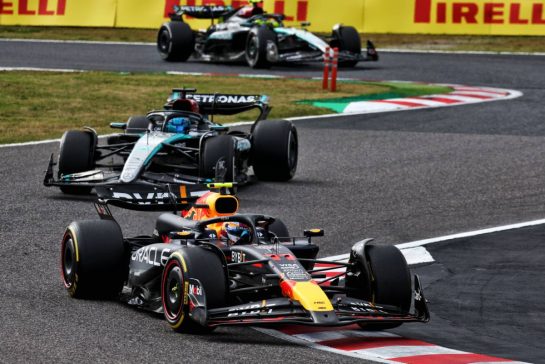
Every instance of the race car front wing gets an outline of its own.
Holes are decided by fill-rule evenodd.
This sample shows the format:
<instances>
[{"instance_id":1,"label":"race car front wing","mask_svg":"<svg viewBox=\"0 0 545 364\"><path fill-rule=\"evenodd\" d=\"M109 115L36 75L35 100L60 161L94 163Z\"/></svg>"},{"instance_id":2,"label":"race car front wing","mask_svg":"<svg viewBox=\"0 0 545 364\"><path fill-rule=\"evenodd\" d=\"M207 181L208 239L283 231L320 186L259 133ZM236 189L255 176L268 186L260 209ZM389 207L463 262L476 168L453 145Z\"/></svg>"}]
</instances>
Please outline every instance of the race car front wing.
<instances>
[{"instance_id":1,"label":"race car front wing","mask_svg":"<svg viewBox=\"0 0 545 364\"><path fill-rule=\"evenodd\" d=\"M374 304L364 300L338 295L334 296L331 300L333 311L327 312L310 312L304 309L302 305L297 302L284 297L254 302L223 308L218 308L207 310L201 305L192 305L193 309L198 309L200 313L200 323L210 327L228 325L260 325L283 324L294 324L324 326L342 326L357 323L379 323L384 324L400 322L428 322L430 317L427 303L422 290L419 278L415 274L415 288L413 292L413 312L402 312L398 307ZM199 299L191 299L196 303ZM206 315L201 314L206 311Z\"/></svg>"}]
</instances>

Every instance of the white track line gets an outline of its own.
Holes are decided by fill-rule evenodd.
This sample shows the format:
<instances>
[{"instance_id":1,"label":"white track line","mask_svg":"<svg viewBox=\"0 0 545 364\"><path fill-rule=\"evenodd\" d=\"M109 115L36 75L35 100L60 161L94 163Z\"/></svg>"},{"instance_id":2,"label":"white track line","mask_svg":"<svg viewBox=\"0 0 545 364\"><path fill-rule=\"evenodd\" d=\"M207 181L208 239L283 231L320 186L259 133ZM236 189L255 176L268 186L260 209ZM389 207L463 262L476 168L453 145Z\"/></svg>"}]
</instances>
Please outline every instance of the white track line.
<instances>
[{"instance_id":1,"label":"white track line","mask_svg":"<svg viewBox=\"0 0 545 364\"><path fill-rule=\"evenodd\" d=\"M504 55L527 56L545 56L545 52L511 52L497 51L499 52L491 51L460 51L438 50L412 49L398 48L377 48L377 51L388 53L418 53L441 54L457 54L480 55ZM0 41L11 42L28 42L49 43L72 44L89 44L112 45L135 45L156 46L156 42L136 42L114 41L100 41L78 40L66 40L44 39L31 39L9 38L0 38ZM366 49L362 49L363 52L366 52Z\"/></svg>"},{"instance_id":2,"label":"white track line","mask_svg":"<svg viewBox=\"0 0 545 364\"><path fill-rule=\"evenodd\" d=\"M88 71L74 69L52 68L46 68L26 67L0 67L0 71L23 71L44 72L56 72L71 73L75 73L86 72Z\"/></svg>"},{"instance_id":3,"label":"white track line","mask_svg":"<svg viewBox=\"0 0 545 364\"><path fill-rule=\"evenodd\" d=\"M433 259L427 250L425 250L424 246L436 243L463 238L471 237L498 232L517 229L545 224L545 219L539 219L530 221L477 230L420 240L404 243L394 245L401 250L410 266L411 265L433 262ZM323 258L324 260L341 261L346 261L350 254L342 254Z\"/></svg>"},{"instance_id":4,"label":"white track line","mask_svg":"<svg viewBox=\"0 0 545 364\"><path fill-rule=\"evenodd\" d=\"M394 48L377 48L377 52L394 53L412 53L435 54L451 54L484 55L501 55L524 56L545 56L545 52L522 52L486 51L459 51L437 50L411 49Z\"/></svg>"},{"instance_id":5,"label":"white track line","mask_svg":"<svg viewBox=\"0 0 545 364\"><path fill-rule=\"evenodd\" d=\"M41 43L48 43L71 44L87 44L110 45L135 45L156 46L156 43L148 42L135 42L113 41L100 41L78 40L65 40L43 39L28 39L6 38L0 38L0 43L1 41L10 42L18 42Z\"/></svg>"}]
</instances>

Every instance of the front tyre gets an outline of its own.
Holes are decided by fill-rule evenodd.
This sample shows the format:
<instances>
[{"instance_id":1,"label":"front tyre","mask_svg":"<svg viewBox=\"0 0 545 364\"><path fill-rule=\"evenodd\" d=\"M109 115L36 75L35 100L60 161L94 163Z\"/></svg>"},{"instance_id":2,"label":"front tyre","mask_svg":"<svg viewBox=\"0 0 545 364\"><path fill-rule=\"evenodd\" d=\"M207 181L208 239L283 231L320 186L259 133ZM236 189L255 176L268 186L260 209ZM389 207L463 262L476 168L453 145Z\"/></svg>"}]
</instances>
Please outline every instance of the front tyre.
<instances>
[{"instance_id":1,"label":"front tyre","mask_svg":"<svg viewBox=\"0 0 545 364\"><path fill-rule=\"evenodd\" d=\"M178 332L185 331L190 321L185 319L188 314L187 299L187 292L185 292L184 284L187 280L187 276L184 278L183 263L183 257L177 254L173 254L167 262L162 276L161 293L164 314L165 318L172 329Z\"/></svg>"},{"instance_id":2,"label":"front tyre","mask_svg":"<svg viewBox=\"0 0 545 364\"><path fill-rule=\"evenodd\" d=\"M270 68L271 64L267 58L267 46L269 42L276 43L276 35L274 31L265 25L252 28L249 32L247 37L245 55L248 65L253 68Z\"/></svg>"},{"instance_id":3,"label":"front tyre","mask_svg":"<svg viewBox=\"0 0 545 364\"><path fill-rule=\"evenodd\" d=\"M407 263L402 253L394 245L386 245L366 244L362 251L358 252L355 257L351 254L350 262L354 264L355 268L347 278L347 288L353 288L356 293L351 296L365 300L378 305L386 305L398 307L402 312L408 313L411 307L412 295L412 284L410 274ZM366 330L381 330L394 328L400 326L400 322L392 323L361 323L360 326Z\"/></svg>"},{"instance_id":4,"label":"front tyre","mask_svg":"<svg viewBox=\"0 0 545 364\"><path fill-rule=\"evenodd\" d=\"M64 285L70 296L76 298L113 298L120 292L127 274L128 264L125 254L125 249L122 234L118 224L114 221L108 220L88 220L74 222L69 225L63 237L61 244L61 272Z\"/></svg>"},{"instance_id":5,"label":"front tyre","mask_svg":"<svg viewBox=\"0 0 545 364\"><path fill-rule=\"evenodd\" d=\"M91 131L71 130L64 133L60 143L60 149L58 163L58 178L64 175L88 171L94 169L94 157L96 149L96 137ZM60 188L63 193L70 194L87 194L91 192L91 187L81 186L61 186Z\"/></svg>"},{"instance_id":6,"label":"front tyre","mask_svg":"<svg viewBox=\"0 0 545 364\"><path fill-rule=\"evenodd\" d=\"M333 42L332 46L337 47L341 53L343 51L355 55L361 55L361 41L360 36L358 32L354 27L348 26L342 26L333 31ZM339 66L344 67L355 67L359 60L351 60L339 62Z\"/></svg>"},{"instance_id":7,"label":"front tyre","mask_svg":"<svg viewBox=\"0 0 545 364\"><path fill-rule=\"evenodd\" d=\"M216 177L216 169L218 160L223 159L224 167L226 172L224 178L225 181L233 181L236 176L235 167L235 138L230 135L219 135L205 139L201 156L201 175L206 178L212 178Z\"/></svg>"},{"instance_id":8,"label":"front tyre","mask_svg":"<svg viewBox=\"0 0 545 364\"><path fill-rule=\"evenodd\" d=\"M132 116L128 119L125 131L126 134L136 134L138 135L146 133L147 130L150 123L150 120L145 117L147 116Z\"/></svg>"},{"instance_id":9,"label":"front tyre","mask_svg":"<svg viewBox=\"0 0 545 364\"><path fill-rule=\"evenodd\" d=\"M254 173L260 180L275 181L287 181L293 178L297 169L298 153L298 139L296 127L291 122L284 120L263 120L258 122L253 131L252 136L252 161Z\"/></svg>"},{"instance_id":10,"label":"front tyre","mask_svg":"<svg viewBox=\"0 0 545 364\"><path fill-rule=\"evenodd\" d=\"M180 21L173 21L162 24L157 36L157 48L162 58L167 61L180 61L185 62L191 55L194 51L195 45L195 36L188 24Z\"/></svg>"},{"instance_id":11,"label":"front tyre","mask_svg":"<svg viewBox=\"0 0 545 364\"><path fill-rule=\"evenodd\" d=\"M225 306L227 301L227 279L221 258L215 252L199 247L190 247L174 252L166 262L161 281L161 297L165 318L172 329L178 332L207 333L214 329L199 324L190 318L189 297L189 284L191 278L199 281L204 292L207 305L207 309L211 309Z\"/></svg>"}]
</instances>

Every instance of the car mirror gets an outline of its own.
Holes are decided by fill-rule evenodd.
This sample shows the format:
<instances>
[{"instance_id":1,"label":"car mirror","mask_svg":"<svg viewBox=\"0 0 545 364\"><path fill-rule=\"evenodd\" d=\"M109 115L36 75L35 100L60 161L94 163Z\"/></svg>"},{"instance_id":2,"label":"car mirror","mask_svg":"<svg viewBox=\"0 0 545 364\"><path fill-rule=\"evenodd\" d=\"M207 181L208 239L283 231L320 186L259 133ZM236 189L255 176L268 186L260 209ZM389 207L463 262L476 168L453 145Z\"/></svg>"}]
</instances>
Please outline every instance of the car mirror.
<instances>
[{"instance_id":1,"label":"car mirror","mask_svg":"<svg viewBox=\"0 0 545 364\"><path fill-rule=\"evenodd\" d=\"M228 131L229 129L229 127L221 125L214 125L210 127L211 130L219 132Z\"/></svg>"},{"instance_id":2,"label":"car mirror","mask_svg":"<svg viewBox=\"0 0 545 364\"><path fill-rule=\"evenodd\" d=\"M319 237L324 236L324 230L322 229L311 229L307 230L304 230L304 236L307 237Z\"/></svg>"},{"instance_id":3,"label":"car mirror","mask_svg":"<svg viewBox=\"0 0 545 364\"><path fill-rule=\"evenodd\" d=\"M111 122L110 125L111 128L118 129L126 129L126 127L127 123L121 122Z\"/></svg>"}]
</instances>

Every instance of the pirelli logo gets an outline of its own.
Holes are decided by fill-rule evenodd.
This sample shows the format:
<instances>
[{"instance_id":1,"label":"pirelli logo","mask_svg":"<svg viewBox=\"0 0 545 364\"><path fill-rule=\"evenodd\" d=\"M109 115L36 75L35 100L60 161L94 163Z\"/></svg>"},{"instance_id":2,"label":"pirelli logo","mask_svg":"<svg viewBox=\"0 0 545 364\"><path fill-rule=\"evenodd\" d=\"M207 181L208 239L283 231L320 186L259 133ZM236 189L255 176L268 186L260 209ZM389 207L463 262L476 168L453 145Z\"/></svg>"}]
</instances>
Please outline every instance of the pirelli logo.
<instances>
[{"instance_id":1,"label":"pirelli logo","mask_svg":"<svg viewBox=\"0 0 545 364\"><path fill-rule=\"evenodd\" d=\"M414 17L414 23L443 24L447 23L454 24L523 24L545 25L545 1L527 1L523 0L515 1L491 1L487 2L467 1L415 0Z\"/></svg>"}]
</instances>

